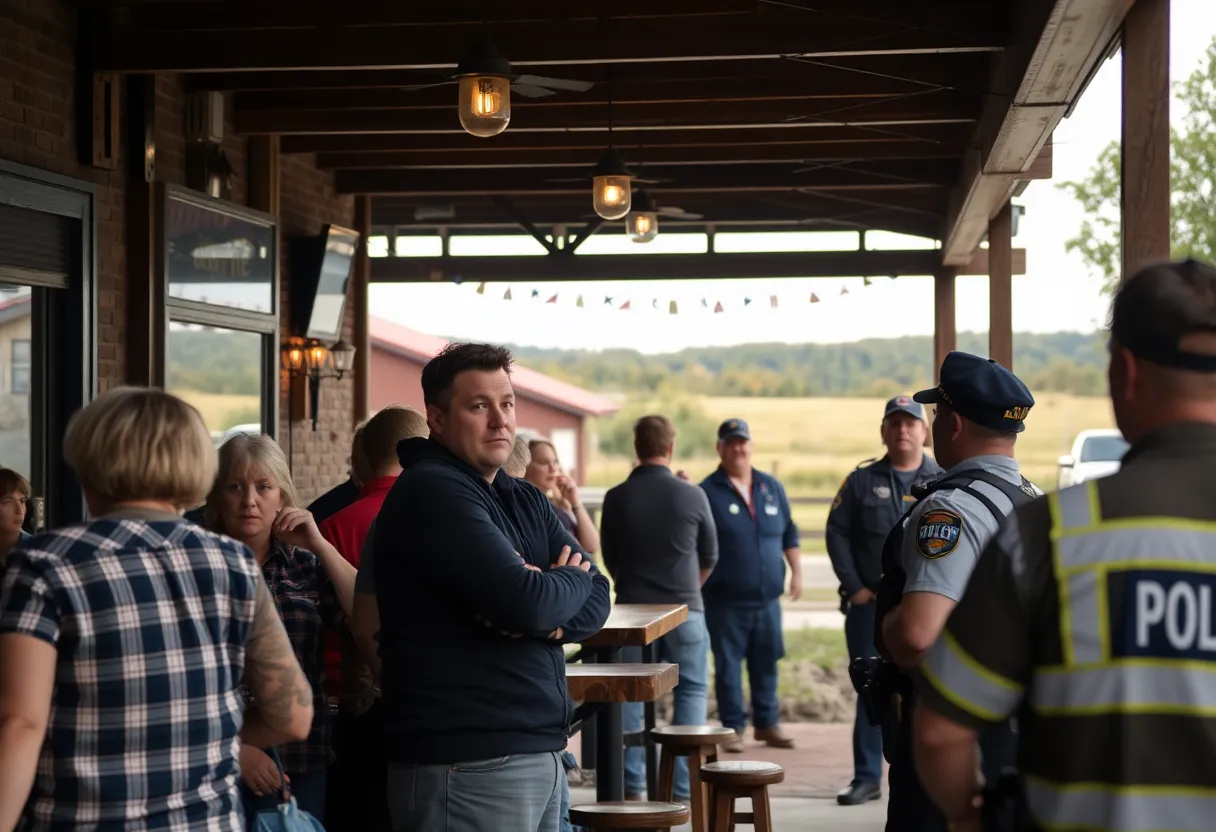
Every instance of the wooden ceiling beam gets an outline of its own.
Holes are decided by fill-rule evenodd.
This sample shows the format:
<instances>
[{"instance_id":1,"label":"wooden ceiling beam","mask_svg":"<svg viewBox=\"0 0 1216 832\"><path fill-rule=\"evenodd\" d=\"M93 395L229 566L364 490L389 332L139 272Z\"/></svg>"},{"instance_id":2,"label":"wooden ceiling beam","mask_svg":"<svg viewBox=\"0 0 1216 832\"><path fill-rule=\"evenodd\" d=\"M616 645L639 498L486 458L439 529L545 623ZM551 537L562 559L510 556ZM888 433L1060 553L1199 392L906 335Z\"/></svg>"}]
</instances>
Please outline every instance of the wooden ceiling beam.
<instances>
[{"instance_id":1,"label":"wooden ceiling beam","mask_svg":"<svg viewBox=\"0 0 1216 832\"><path fill-rule=\"evenodd\" d=\"M705 168L646 168L645 178L658 181L645 186L655 194L748 192L765 191L839 190L852 191L925 189L946 186L958 177L958 163L953 159L899 163L883 162L836 166L827 163L798 174L795 166L752 165ZM335 189L337 193L435 196L493 194L502 196L537 194L572 194L591 193L591 167L569 167L543 170L477 171L459 170L338 170L335 175Z\"/></svg>"},{"instance_id":2,"label":"wooden ceiling beam","mask_svg":"<svg viewBox=\"0 0 1216 832\"><path fill-rule=\"evenodd\" d=\"M682 147L643 147L627 150L630 165L641 172L648 165L692 166L784 163L794 165L826 161L877 160L957 159L959 150L899 139L866 142L820 144L789 142L766 144L736 144ZM484 169L505 170L515 168L539 169L594 165L604 153L604 147L503 151L492 150L459 152L429 151L424 153L395 151L367 152L326 152L317 154L316 165L322 168L349 169Z\"/></svg>"},{"instance_id":3,"label":"wooden ceiling beam","mask_svg":"<svg viewBox=\"0 0 1216 832\"><path fill-rule=\"evenodd\" d=\"M901 92L936 86L975 89L988 72L989 53L946 53L930 55L873 56L862 58L845 56L819 61L778 60L681 62L658 68L649 64L620 64L613 68L612 87L615 100L627 100L631 97L658 97L658 90L701 87L705 95L714 95L732 85L782 85L805 88L864 88L870 84L881 93L893 88ZM185 82L189 91L231 91L393 89L446 80L446 71L384 70L224 72L186 75ZM563 66L562 77L597 84L589 94L603 99L605 74L601 66ZM419 105L451 103L453 92L443 87L415 91ZM563 100L574 93L562 92Z\"/></svg>"},{"instance_id":4,"label":"wooden ceiling beam","mask_svg":"<svg viewBox=\"0 0 1216 832\"><path fill-rule=\"evenodd\" d=\"M988 100L964 160L963 176L954 190L943 243L943 263L951 266L968 260L987 231L989 222L1002 208L1019 182L1033 177L1027 174L1060 120L1066 115L1111 49L1123 19L1134 0L1028 0L1020 5L1013 27L1010 48L996 59L991 84L994 95Z\"/></svg>"},{"instance_id":5,"label":"wooden ceiling beam","mask_svg":"<svg viewBox=\"0 0 1216 832\"><path fill-rule=\"evenodd\" d=\"M172 0L168 2L112 2L111 7L128 12L131 25L145 31L213 31L243 29L279 29L355 27L443 27L464 26L475 32L490 23L494 30L506 25L605 20L622 21L752 15L759 13L801 21L805 26L859 20L854 0L817 0L813 3L766 4L755 0L664 0L663 4L644 0L616 0L608 7L600 0L530 0L524 3L491 3L481 0L435 3L403 3L398 0L359 0L345 3L337 10L329 0L260 0L253 4L239 0ZM958 0L881 0L868 4L861 20L942 28L956 32L986 30L1001 24L999 4Z\"/></svg>"},{"instance_id":6,"label":"wooden ceiling beam","mask_svg":"<svg viewBox=\"0 0 1216 832\"><path fill-rule=\"evenodd\" d=\"M494 27L494 36L504 54L517 68L578 64L597 65L615 63L797 58L828 59L851 55L862 56L933 54L945 52L1000 52L1006 39L997 26L981 33L884 23L816 25L797 11L794 16L773 14L681 19L662 18L554 23L506 24ZM435 27L424 32L404 32L397 27L340 27L331 25L306 29L213 31L204 36L191 32L144 32L117 27L94 31L94 72L208 72L272 70L453 69L479 35L478 27Z\"/></svg>"},{"instance_id":7,"label":"wooden ceiling beam","mask_svg":"<svg viewBox=\"0 0 1216 832\"><path fill-rule=\"evenodd\" d=\"M674 128L717 129L756 125L795 128L864 124L893 128L899 125L937 123L973 119L980 108L980 97L948 90L938 90L907 97L855 99L848 102L784 101L760 101L741 106L732 103L636 104L612 107L611 120L613 131L646 130L666 131ZM454 104L446 109L422 110L351 110L347 111L235 109L233 119L235 132L245 134L326 134L357 133L462 132ZM565 108L513 104L510 131L608 131L610 110L604 103L597 107Z\"/></svg>"},{"instance_id":8,"label":"wooden ceiling beam","mask_svg":"<svg viewBox=\"0 0 1216 832\"><path fill-rule=\"evenodd\" d=\"M919 148L961 152L972 125L967 122L925 125L901 125L896 128L870 128L863 126L819 127L813 131L793 130L783 127L771 130L743 129L636 131L613 132L613 144L623 152L653 148L704 147L783 144L808 146L833 143L865 145L905 141ZM504 158L513 151L589 150L601 154L606 144L606 134L601 131L562 132L529 132L509 130L488 140L463 133L304 134L283 136L280 141L280 153L400 151L418 154L504 153Z\"/></svg>"},{"instance_id":9,"label":"wooden ceiling beam","mask_svg":"<svg viewBox=\"0 0 1216 832\"><path fill-rule=\"evenodd\" d=\"M371 259L372 282L433 282L460 279L467 282L540 282L593 280L740 279L758 277L822 277L896 275L932 275L940 269L939 251L931 250L898 250L890 251L817 251L781 253L641 254L615 256L557 255L510 257L389 257ZM987 274L987 250L979 250L973 258L958 269L957 274ZM1013 274L1025 274L1025 249L1013 250Z\"/></svg>"}]
</instances>

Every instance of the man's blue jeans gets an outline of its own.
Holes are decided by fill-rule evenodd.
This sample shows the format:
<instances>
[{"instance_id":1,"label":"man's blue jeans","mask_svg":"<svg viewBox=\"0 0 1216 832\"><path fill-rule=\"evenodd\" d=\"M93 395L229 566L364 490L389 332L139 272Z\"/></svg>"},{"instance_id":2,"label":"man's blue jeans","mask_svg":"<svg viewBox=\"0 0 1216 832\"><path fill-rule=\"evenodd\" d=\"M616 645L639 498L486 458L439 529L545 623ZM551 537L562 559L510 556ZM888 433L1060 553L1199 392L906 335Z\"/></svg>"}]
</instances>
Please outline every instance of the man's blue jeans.
<instances>
[{"instance_id":1,"label":"man's blue jeans","mask_svg":"<svg viewBox=\"0 0 1216 832\"><path fill-rule=\"evenodd\" d=\"M744 707L741 675L742 663L746 659L750 685L753 724L756 729L772 728L779 722L779 705L777 697L778 660L784 656L780 599L760 603L711 601L707 597L705 613L715 668L715 690L720 720L724 726L742 733L747 723L747 714Z\"/></svg>"},{"instance_id":2,"label":"man's blue jeans","mask_svg":"<svg viewBox=\"0 0 1216 832\"><path fill-rule=\"evenodd\" d=\"M859 697L857 702L853 735L854 781L864 783L877 784L881 783L883 756L881 727L869 725L864 706ZM878 656L875 646L876 603L872 601L863 605L847 605L844 628L849 660Z\"/></svg>"},{"instance_id":3,"label":"man's blue jeans","mask_svg":"<svg viewBox=\"0 0 1216 832\"><path fill-rule=\"evenodd\" d=\"M708 669L709 645L704 613L690 610L686 621L658 642L659 662L678 664L680 681L673 692L674 702L672 725L705 725L707 717ZM645 763L645 748L632 746L625 751L625 793L642 795L646 790ZM622 708L622 725L626 733L644 730L644 703L623 703ZM677 757L673 793L676 799L687 799L690 795L687 757ZM642 653L640 647L622 649L622 662L642 662ZM658 795L651 795L650 800L658 800Z\"/></svg>"},{"instance_id":4,"label":"man's blue jeans","mask_svg":"<svg viewBox=\"0 0 1216 832\"><path fill-rule=\"evenodd\" d=\"M561 782L566 776L558 751L538 754L516 755L448 765L404 765L390 763L388 769L388 792L393 832L483 832L488 829L515 832L559 832Z\"/></svg>"}]
</instances>

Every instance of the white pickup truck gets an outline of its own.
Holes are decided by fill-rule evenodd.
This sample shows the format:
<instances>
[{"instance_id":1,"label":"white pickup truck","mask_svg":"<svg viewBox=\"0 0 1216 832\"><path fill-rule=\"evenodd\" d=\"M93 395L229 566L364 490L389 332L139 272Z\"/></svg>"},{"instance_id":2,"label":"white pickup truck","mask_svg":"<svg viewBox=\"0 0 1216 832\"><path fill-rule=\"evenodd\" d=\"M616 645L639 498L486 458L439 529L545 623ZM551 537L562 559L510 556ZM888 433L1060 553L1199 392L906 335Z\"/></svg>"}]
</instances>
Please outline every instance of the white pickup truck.
<instances>
[{"instance_id":1,"label":"white pickup truck","mask_svg":"<svg viewBox=\"0 0 1216 832\"><path fill-rule=\"evenodd\" d=\"M1062 488L1111 474L1119 470L1122 458L1129 445L1117 429L1090 429L1081 431L1074 440L1070 454L1059 457L1058 487Z\"/></svg>"}]
</instances>

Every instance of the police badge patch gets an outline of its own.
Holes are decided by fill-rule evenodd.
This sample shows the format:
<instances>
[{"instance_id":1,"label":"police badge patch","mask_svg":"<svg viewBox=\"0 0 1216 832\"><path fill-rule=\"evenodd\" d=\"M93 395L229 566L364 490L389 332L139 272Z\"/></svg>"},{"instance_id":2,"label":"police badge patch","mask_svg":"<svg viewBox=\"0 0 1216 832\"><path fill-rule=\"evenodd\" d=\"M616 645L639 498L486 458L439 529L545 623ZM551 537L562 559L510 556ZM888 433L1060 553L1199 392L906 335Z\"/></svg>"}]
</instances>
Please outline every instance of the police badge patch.
<instances>
[{"instance_id":1,"label":"police badge patch","mask_svg":"<svg viewBox=\"0 0 1216 832\"><path fill-rule=\"evenodd\" d=\"M916 533L916 541L917 551L927 559L936 559L944 557L954 551L961 536L962 520L960 516L952 511L941 509L930 509L920 517Z\"/></svg>"}]
</instances>

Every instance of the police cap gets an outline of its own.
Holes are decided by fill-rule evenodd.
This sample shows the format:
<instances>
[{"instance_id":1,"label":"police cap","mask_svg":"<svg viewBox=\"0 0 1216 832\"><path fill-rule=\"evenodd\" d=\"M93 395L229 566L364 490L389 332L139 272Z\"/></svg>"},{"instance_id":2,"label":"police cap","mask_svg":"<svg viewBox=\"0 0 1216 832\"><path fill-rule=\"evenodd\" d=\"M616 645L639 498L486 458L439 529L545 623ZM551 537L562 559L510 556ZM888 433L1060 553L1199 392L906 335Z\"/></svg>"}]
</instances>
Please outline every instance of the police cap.
<instances>
[{"instance_id":1,"label":"police cap","mask_svg":"<svg viewBox=\"0 0 1216 832\"><path fill-rule=\"evenodd\" d=\"M946 403L961 416L977 424L996 430L1020 433L1025 429L1024 420L1035 401L1028 388L1011 372L993 360L958 351L951 351L942 363L938 387L919 392L912 398L923 404Z\"/></svg>"}]
</instances>

